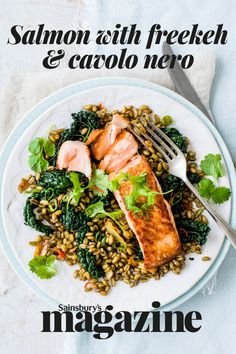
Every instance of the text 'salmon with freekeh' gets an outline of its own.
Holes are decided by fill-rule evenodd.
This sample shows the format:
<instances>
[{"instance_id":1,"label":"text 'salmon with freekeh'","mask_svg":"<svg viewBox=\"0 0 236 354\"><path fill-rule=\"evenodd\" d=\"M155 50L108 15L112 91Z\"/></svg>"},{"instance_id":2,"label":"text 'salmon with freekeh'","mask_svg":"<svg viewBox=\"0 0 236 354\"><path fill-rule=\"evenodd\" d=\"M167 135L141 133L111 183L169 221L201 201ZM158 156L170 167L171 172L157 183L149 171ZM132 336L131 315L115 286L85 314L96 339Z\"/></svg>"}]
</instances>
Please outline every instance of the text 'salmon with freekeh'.
<instances>
[{"instance_id":1,"label":"text 'salmon with freekeh'","mask_svg":"<svg viewBox=\"0 0 236 354\"><path fill-rule=\"evenodd\" d=\"M84 306L78 306L64 305L60 304L57 311L42 311L43 319L43 325L42 332L89 332L93 334L94 338L99 339L106 339L111 337L116 332L154 332L158 333L163 332L198 332L201 328L200 322L202 318L201 314L197 311L192 311L185 314L180 311L158 311L161 302L155 301L152 304L153 309L150 311L136 311L132 314L127 311L120 311L112 314L113 306L107 305L104 311L101 310L101 306L92 306L88 309Z\"/></svg>"},{"instance_id":2,"label":"text 'salmon with freekeh'","mask_svg":"<svg viewBox=\"0 0 236 354\"><path fill-rule=\"evenodd\" d=\"M15 25L11 27L11 33L6 44L15 46L19 44L28 45L54 45L54 46L75 44L82 45L89 45L91 34L90 30L51 30L45 29L45 24L39 24L36 29L27 30L23 25ZM153 49L164 40L169 44L173 44L177 43L182 45L189 44L201 45L218 44L223 45L227 43L227 36L228 32L223 28L223 24L218 24L215 29L204 31L200 29L198 24L193 24L190 28L181 31L175 30L168 31L162 28L160 24L152 24L150 28L145 44L145 49ZM103 68L110 69L116 68L121 69L132 69L137 66L139 58L134 54L129 54L128 48L120 48L120 55L112 54L107 56L103 54L86 54L82 56L78 53L72 56L68 62L69 69L99 69ZM117 24L113 30L107 29L101 29L97 31L95 40L96 44L105 46L110 45L139 45L142 41L142 35L141 30L137 29L137 25L124 26ZM189 54L183 55L168 55L146 54L144 58L143 66L144 70L149 68L154 69L158 68L163 69L167 67L174 68L176 62L179 62L182 68L187 69L193 65L194 61L194 56ZM47 56L43 61L43 66L48 69L58 68L61 60L65 57L65 51L61 49L57 50L53 49L48 51Z\"/></svg>"}]
</instances>

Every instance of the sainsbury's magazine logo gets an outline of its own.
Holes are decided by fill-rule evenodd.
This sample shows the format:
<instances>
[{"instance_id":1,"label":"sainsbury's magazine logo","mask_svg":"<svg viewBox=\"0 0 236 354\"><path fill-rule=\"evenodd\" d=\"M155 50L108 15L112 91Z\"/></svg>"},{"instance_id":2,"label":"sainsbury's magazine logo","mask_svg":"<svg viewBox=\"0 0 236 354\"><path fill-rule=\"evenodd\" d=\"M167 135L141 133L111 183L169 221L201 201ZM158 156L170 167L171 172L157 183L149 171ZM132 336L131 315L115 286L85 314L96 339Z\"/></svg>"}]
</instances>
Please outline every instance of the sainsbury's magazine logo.
<instances>
[{"instance_id":1,"label":"sainsbury's magazine logo","mask_svg":"<svg viewBox=\"0 0 236 354\"><path fill-rule=\"evenodd\" d=\"M68 305L67 306L60 304L57 311L42 311L43 321L43 327L42 332L88 332L92 334L95 339L108 339L116 332L164 332L198 332L202 327L201 323L202 317L198 311L191 311L185 314L180 311L160 311L160 302L154 300L151 311L136 311L132 313L128 311L119 311L113 314L113 306L108 304L103 311L101 305L87 306L80 305L76 306Z\"/></svg>"}]
</instances>

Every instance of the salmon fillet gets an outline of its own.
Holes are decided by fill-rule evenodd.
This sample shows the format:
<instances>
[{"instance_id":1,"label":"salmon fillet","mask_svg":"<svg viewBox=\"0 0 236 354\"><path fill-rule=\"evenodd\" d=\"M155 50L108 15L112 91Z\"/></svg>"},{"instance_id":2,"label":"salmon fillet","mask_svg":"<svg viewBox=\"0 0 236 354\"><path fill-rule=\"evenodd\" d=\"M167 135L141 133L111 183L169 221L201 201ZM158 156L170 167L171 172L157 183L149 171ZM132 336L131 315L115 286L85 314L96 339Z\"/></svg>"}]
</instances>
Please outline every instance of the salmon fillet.
<instances>
[{"instance_id":1,"label":"salmon fillet","mask_svg":"<svg viewBox=\"0 0 236 354\"><path fill-rule=\"evenodd\" d=\"M114 114L112 121L103 129L99 129L93 130L90 134L86 143L86 145L93 143L91 149L92 153L96 160L100 161L106 154L107 153L109 149L115 141L116 137L121 133L122 129L126 128L128 126L129 122L124 118L120 115L116 114L115 116Z\"/></svg>"},{"instance_id":2,"label":"salmon fillet","mask_svg":"<svg viewBox=\"0 0 236 354\"><path fill-rule=\"evenodd\" d=\"M89 136L86 142L85 141L85 145L87 145L87 146L94 142L97 138L104 130L105 129L95 129L94 131L93 129Z\"/></svg>"},{"instance_id":3,"label":"salmon fillet","mask_svg":"<svg viewBox=\"0 0 236 354\"><path fill-rule=\"evenodd\" d=\"M56 167L60 170L64 169L68 169L68 171L72 171L81 172L85 174L90 180L92 172L90 152L87 146L83 143L79 141L65 141L61 146L58 154Z\"/></svg>"},{"instance_id":4,"label":"salmon fillet","mask_svg":"<svg viewBox=\"0 0 236 354\"><path fill-rule=\"evenodd\" d=\"M124 129L128 127L129 123L130 122L121 115L117 114L116 114L114 115L113 116L112 123L116 124L118 126L122 129Z\"/></svg>"},{"instance_id":5,"label":"salmon fillet","mask_svg":"<svg viewBox=\"0 0 236 354\"><path fill-rule=\"evenodd\" d=\"M105 171L108 173L116 172L122 169L131 158L134 154L136 154L138 149L138 145L132 134L128 133L127 131L123 131L116 139L112 146L110 148L102 161L100 162L99 167L100 169Z\"/></svg>"},{"instance_id":6,"label":"salmon fillet","mask_svg":"<svg viewBox=\"0 0 236 354\"><path fill-rule=\"evenodd\" d=\"M114 194L120 207L123 211L130 227L136 236L144 257L144 265L146 269L150 271L174 258L179 252L181 246L179 237L170 207L166 200L164 199L162 194L157 194L155 198L155 202L148 215L141 215L127 209L124 199L125 196L131 193L132 189L132 184L128 181L123 181L119 190L115 191ZM146 176L148 185L151 190L162 193L161 187L145 157L136 154L121 171L137 176L146 171ZM115 174L111 174L109 178L114 178Z\"/></svg>"},{"instance_id":7,"label":"salmon fillet","mask_svg":"<svg viewBox=\"0 0 236 354\"><path fill-rule=\"evenodd\" d=\"M96 160L100 161L106 154L108 151L110 147L114 142L117 136L121 131L121 128L115 124L111 123L110 123L97 138L93 144L91 149L92 153Z\"/></svg>"}]
</instances>

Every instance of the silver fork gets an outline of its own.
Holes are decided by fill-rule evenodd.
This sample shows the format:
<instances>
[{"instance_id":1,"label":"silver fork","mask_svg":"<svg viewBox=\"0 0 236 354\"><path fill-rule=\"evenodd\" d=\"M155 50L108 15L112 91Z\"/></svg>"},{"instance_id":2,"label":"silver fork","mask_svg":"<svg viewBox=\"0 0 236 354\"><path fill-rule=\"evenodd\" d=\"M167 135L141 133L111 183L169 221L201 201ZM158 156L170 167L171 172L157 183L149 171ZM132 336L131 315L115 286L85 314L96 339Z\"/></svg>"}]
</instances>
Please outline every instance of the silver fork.
<instances>
[{"instance_id":1,"label":"silver fork","mask_svg":"<svg viewBox=\"0 0 236 354\"><path fill-rule=\"evenodd\" d=\"M186 172L187 170L187 164L186 159L184 155L180 149L175 145L171 139L150 121L145 120L146 124L145 129L150 135L141 131L136 125L133 125L134 129L129 128L131 131L144 146L147 146L145 142L144 138L152 143L153 147L161 153L163 157L166 161L168 165L170 174L180 178L184 181L187 186L193 193L206 209L212 217L218 226L223 230L225 234L228 238L235 249L236 249L236 232L212 207L206 200L201 197L199 193L189 180L188 180Z\"/></svg>"}]
</instances>

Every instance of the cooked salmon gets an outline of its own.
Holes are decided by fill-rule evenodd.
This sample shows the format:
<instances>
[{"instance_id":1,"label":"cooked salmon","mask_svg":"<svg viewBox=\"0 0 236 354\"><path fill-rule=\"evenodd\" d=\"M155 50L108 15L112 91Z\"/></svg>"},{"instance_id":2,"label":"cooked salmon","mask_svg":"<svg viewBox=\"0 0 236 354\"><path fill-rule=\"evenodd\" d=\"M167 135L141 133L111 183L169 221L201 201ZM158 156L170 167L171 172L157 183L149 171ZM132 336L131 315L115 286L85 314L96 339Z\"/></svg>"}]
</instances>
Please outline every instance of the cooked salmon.
<instances>
[{"instance_id":1,"label":"cooked salmon","mask_svg":"<svg viewBox=\"0 0 236 354\"><path fill-rule=\"evenodd\" d=\"M107 153L109 149L115 141L116 137L120 134L122 129L125 129L128 125L128 121L120 115L116 114L115 116L114 114L112 121L103 129L99 129L93 130L90 134L86 143L86 145L93 143L91 149L92 153L96 160L100 161L106 154Z\"/></svg>"},{"instance_id":2,"label":"cooked salmon","mask_svg":"<svg viewBox=\"0 0 236 354\"><path fill-rule=\"evenodd\" d=\"M124 129L128 127L129 123L129 121L123 117L123 116L119 114L114 114L116 115L113 115L112 123L116 124L118 126L122 129Z\"/></svg>"},{"instance_id":3,"label":"cooked salmon","mask_svg":"<svg viewBox=\"0 0 236 354\"><path fill-rule=\"evenodd\" d=\"M108 173L116 172L122 169L131 158L132 156L136 154L138 149L138 145L132 134L126 131L123 131L116 139L115 141L106 154L103 160L99 163L99 168L107 172Z\"/></svg>"},{"instance_id":4,"label":"cooked salmon","mask_svg":"<svg viewBox=\"0 0 236 354\"><path fill-rule=\"evenodd\" d=\"M90 134L85 144L88 146L89 145L94 142L97 138L104 130L105 129L94 129Z\"/></svg>"},{"instance_id":5,"label":"cooked salmon","mask_svg":"<svg viewBox=\"0 0 236 354\"><path fill-rule=\"evenodd\" d=\"M107 125L107 126L94 142L91 149L92 153L96 160L100 161L106 154L108 151L110 147L114 142L117 136L121 131L121 128L115 124L111 123Z\"/></svg>"},{"instance_id":6,"label":"cooked salmon","mask_svg":"<svg viewBox=\"0 0 236 354\"><path fill-rule=\"evenodd\" d=\"M162 194L157 194L155 198L155 203L150 209L148 215L141 215L127 209L124 199L125 196L131 193L132 189L132 185L128 180L121 183L120 189L114 192L116 199L124 213L128 223L137 238L144 257L144 265L147 270L151 270L171 260L179 253L181 244L172 213L169 205ZM137 176L146 171L147 182L150 189L157 192L162 193L161 187L145 157L136 154L127 164L122 170L123 171L129 174ZM111 174L110 177L113 178L115 174Z\"/></svg>"},{"instance_id":7,"label":"cooked salmon","mask_svg":"<svg viewBox=\"0 0 236 354\"><path fill-rule=\"evenodd\" d=\"M92 171L90 155L90 152L88 148L83 142L77 141L65 141L60 147L57 159L57 168L60 170L64 169L68 169L68 171L75 171L84 173L88 178L91 178Z\"/></svg>"}]
</instances>

